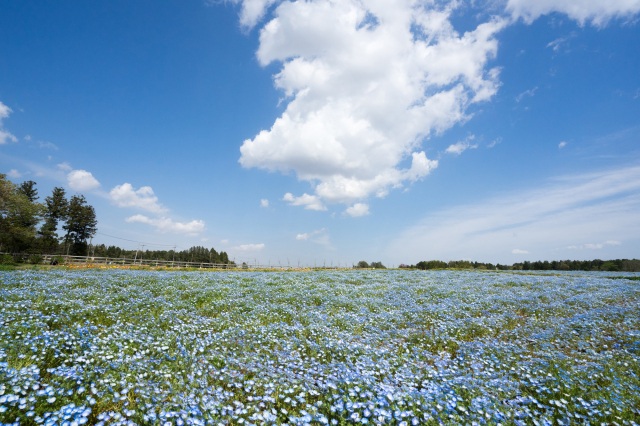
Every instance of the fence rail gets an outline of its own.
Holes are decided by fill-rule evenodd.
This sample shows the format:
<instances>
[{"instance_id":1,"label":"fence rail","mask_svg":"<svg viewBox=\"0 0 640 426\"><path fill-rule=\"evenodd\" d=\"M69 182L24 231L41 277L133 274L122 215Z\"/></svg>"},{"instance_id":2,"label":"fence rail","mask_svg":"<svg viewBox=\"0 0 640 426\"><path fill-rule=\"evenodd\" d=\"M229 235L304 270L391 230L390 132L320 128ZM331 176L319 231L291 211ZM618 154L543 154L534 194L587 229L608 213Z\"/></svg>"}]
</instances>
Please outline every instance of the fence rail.
<instances>
[{"instance_id":1,"label":"fence rail","mask_svg":"<svg viewBox=\"0 0 640 426\"><path fill-rule=\"evenodd\" d=\"M83 256L77 256L53 254L18 254L4 253L0 252L0 256L5 255L12 256L14 261L18 263L26 263L46 265L51 265L62 264L66 265L109 266L117 267L120 266L139 266L173 268L212 269L274 269L281 270L298 269L291 266L283 266L265 265L242 263L241 265L200 262L196 262L169 260L162 260L144 259L140 258Z\"/></svg>"}]
</instances>

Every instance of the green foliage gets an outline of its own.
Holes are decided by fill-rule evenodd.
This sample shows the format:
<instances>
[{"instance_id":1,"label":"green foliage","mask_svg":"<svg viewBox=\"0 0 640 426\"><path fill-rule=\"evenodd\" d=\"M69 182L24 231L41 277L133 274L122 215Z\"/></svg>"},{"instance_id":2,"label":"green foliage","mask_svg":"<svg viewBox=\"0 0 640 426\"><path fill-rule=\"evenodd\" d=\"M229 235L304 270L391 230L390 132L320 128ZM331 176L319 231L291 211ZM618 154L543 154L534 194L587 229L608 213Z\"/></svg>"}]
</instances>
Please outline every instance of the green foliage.
<instances>
[{"instance_id":1,"label":"green foliage","mask_svg":"<svg viewBox=\"0 0 640 426\"><path fill-rule=\"evenodd\" d=\"M356 268L365 269L369 268L380 269L386 269L386 268L380 261L369 263L361 259L355 267Z\"/></svg>"},{"instance_id":2,"label":"green foliage","mask_svg":"<svg viewBox=\"0 0 640 426\"><path fill-rule=\"evenodd\" d=\"M37 184L33 181L29 180L24 182L17 187L18 192L22 194L28 198L31 203L35 203L38 198L38 192L35 186Z\"/></svg>"},{"instance_id":3,"label":"green foliage","mask_svg":"<svg viewBox=\"0 0 640 426\"><path fill-rule=\"evenodd\" d=\"M64 240L71 245L70 253L76 255L83 255L87 254L87 241L94 236L97 231L97 221L95 211L93 207L87 204L85 197L81 195L74 195L69 202L67 213L66 222L63 228L67 233Z\"/></svg>"},{"instance_id":4,"label":"green foliage","mask_svg":"<svg viewBox=\"0 0 640 426\"><path fill-rule=\"evenodd\" d=\"M521 270L525 271L534 270L546 270L567 271L571 270L594 271L613 271L640 272L640 260L636 259L618 259L605 261L598 259L593 260L573 260L551 261L527 261L516 263L510 266L508 265L474 262L463 260L445 262L438 260L421 261L414 265L401 265L401 268L428 270L433 269L461 269L492 270Z\"/></svg>"},{"instance_id":5,"label":"green foliage","mask_svg":"<svg viewBox=\"0 0 640 426\"><path fill-rule=\"evenodd\" d=\"M59 244L59 238L57 234L58 224L67 217L68 207L68 202L63 188L57 187L54 188L51 196L46 197L45 202L46 211L44 215L45 221L38 232L40 239L40 245L43 252L47 253L51 253L55 252Z\"/></svg>"},{"instance_id":6,"label":"green foliage","mask_svg":"<svg viewBox=\"0 0 640 426\"><path fill-rule=\"evenodd\" d=\"M33 181L30 185L26 183L19 187L8 180L4 174L0 174L0 251L21 252L31 249L35 246L36 225L39 221L43 210L42 206L34 201L37 197L37 192L33 186Z\"/></svg>"},{"instance_id":7,"label":"green foliage","mask_svg":"<svg viewBox=\"0 0 640 426\"><path fill-rule=\"evenodd\" d=\"M37 254L33 254L29 256L28 261L29 264L37 265L42 264L43 260L43 258L41 255Z\"/></svg>"},{"instance_id":8,"label":"green foliage","mask_svg":"<svg viewBox=\"0 0 640 426\"><path fill-rule=\"evenodd\" d=\"M447 263L442 261L436 260L432 260L428 261L422 261L417 263L416 266L417 269L425 270L434 269L443 269L447 268Z\"/></svg>"}]
</instances>

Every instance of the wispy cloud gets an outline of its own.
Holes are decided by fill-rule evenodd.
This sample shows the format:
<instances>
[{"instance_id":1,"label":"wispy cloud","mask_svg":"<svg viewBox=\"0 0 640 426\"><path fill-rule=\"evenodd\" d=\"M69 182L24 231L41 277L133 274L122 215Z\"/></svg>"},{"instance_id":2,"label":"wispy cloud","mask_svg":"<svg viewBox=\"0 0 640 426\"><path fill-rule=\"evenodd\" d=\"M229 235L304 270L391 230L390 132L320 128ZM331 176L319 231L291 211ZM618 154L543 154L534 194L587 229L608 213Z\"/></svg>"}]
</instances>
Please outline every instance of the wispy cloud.
<instances>
[{"instance_id":1,"label":"wispy cloud","mask_svg":"<svg viewBox=\"0 0 640 426\"><path fill-rule=\"evenodd\" d=\"M565 141L561 141L558 145L558 148L561 149L565 148L568 144L569 143Z\"/></svg>"},{"instance_id":2,"label":"wispy cloud","mask_svg":"<svg viewBox=\"0 0 640 426\"><path fill-rule=\"evenodd\" d=\"M578 245L571 245L566 248L573 250L600 250L608 246L616 246L621 245L620 241L613 240L609 240L602 243L586 243Z\"/></svg>"},{"instance_id":3,"label":"wispy cloud","mask_svg":"<svg viewBox=\"0 0 640 426\"><path fill-rule=\"evenodd\" d=\"M57 145L51 142L45 141L38 141L38 144L39 148L44 149L57 151L59 149Z\"/></svg>"},{"instance_id":4,"label":"wispy cloud","mask_svg":"<svg viewBox=\"0 0 640 426\"><path fill-rule=\"evenodd\" d=\"M475 137L476 136L472 135L463 140L451 145L444 151L448 154L461 155L465 151L469 149L477 149L479 144L471 144Z\"/></svg>"},{"instance_id":5,"label":"wispy cloud","mask_svg":"<svg viewBox=\"0 0 640 426\"><path fill-rule=\"evenodd\" d=\"M601 27L605 26L613 19L630 19L640 12L640 2L636 1L611 1L577 0L508 0L507 5L507 10L515 18L521 18L526 22L531 23L540 16L554 12L562 13L577 21L582 25L589 23L597 27Z\"/></svg>"},{"instance_id":6,"label":"wispy cloud","mask_svg":"<svg viewBox=\"0 0 640 426\"><path fill-rule=\"evenodd\" d=\"M585 247L584 240L621 242L640 239L640 223L637 219L640 208L640 166L633 166L625 168L559 178L548 182L541 188L524 190L494 198L481 203L457 207L432 213L419 223L405 230L390 246L390 254L396 252L408 257L422 256L441 259L472 258L480 260L508 262L513 254L514 247L526 247L527 251L541 258L561 257L569 247ZM605 245L601 248L616 248L614 244Z\"/></svg>"},{"instance_id":7,"label":"wispy cloud","mask_svg":"<svg viewBox=\"0 0 640 426\"><path fill-rule=\"evenodd\" d=\"M526 90L518 94L515 98L516 102L520 103L523 99L535 96L536 93L538 89L538 87L534 87L534 88Z\"/></svg>"},{"instance_id":8,"label":"wispy cloud","mask_svg":"<svg viewBox=\"0 0 640 426\"><path fill-rule=\"evenodd\" d=\"M307 241L324 246L331 249L331 243L329 234L326 228L321 229L317 230L307 233L301 233L296 235L296 241Z\"/></svg>"},{"instance_id":9,"label":"wispy cloud","mask_svg":"<svg viewBox=\"0 0 640 426\"><path fill-rule=\"evenodd\" d=\"M243 244L233 247L232 250L236 251L247 252L251 252L260 251L264 249L266 244L262 243L252 243L250 244Z\"/></svg>"},{"instance_id":10,"label":"wispy cloud","mask_svg":"<svg viewBox=\"0 0 640 426\"><path fill-rule=\"evenodd\" d=\"M488 144L487 147L489 149L493 148L499 144L502 143L502 139L503 138L499 137L495 139Z\"/></svg>"},{"instance_id":11,"label":"wispy cloud","mask_svg":"<svg viewBox=\"0 0 640 426\"><path fill-rule=\"evenodd\" d=\"M260 202L260 206L263 208L268 208L270 204L268 199L261 199Z\"/></svg>"},{"instance_id":12,"label":"wispy cloud","mask_svg":"<svg viewBox=\"0 0 640 426\"><path fill-rule=\"evenodd\" d=\"M562 50L568 51L569 50L567 46L568 46L570 40L576 36L576 35L577 34L573 33L566 37L560 37L548 43L546 47L552 49L554 53L558 53Z\"/></svg>"},{"instance_id":13,"label":"wispy cloud","mask_svg":"<svg viewBox=\"0 0 640 426\"><path fill-rule=\"evenodd\" d=\"M7 174L8 177L15 179L21 178L22 177L22 173L21 173L16 169L11 169Z\"/></svg>"},{"instance_id":14,"label":"wispy cloud","mask_svg":"<svg viewBox=\"0 0 640 426\"><path fill-rule=\"evenodd\" d=\"M12 111L9 107L0 101L0 146L10 142L16 142L19 140L15 136L3 128L3 120L9 117Z\"/></svg>"}]
</instances>

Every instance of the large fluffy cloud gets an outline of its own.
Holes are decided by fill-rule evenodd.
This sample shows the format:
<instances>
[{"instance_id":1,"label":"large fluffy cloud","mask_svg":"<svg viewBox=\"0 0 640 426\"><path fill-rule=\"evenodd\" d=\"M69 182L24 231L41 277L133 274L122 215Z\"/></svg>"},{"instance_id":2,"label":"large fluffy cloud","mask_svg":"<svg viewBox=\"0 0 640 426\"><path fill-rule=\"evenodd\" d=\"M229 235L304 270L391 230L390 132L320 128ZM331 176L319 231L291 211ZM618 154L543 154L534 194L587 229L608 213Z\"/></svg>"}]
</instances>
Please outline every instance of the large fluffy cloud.
<instances>
[{"instance_id":1,"label":"large fluffy cloud","mask_svg":"<svg viewBox=\"0 0 640 426\"><path fill-rule=\"evenodd\" d=\"M257 58L262 65L278 64L282 67L274 77L274 84L285 96L286 108L270 128L243 142L240 160L242 166L286 173L292 172L312 186L313 194L285 194L286 202L314 210L326 210L328 204L341 203L352 207L372 196L385 196L388 191L426 177L439 163L426 157L422 145L426 139L468 119L474 104L491 99L499 87L499 70L490 63L497 53L497 35L504 27L520 20L529 23L545 13L562 13L579 22L602 26L616 18L631 18L640 12L640 0L501 0L492 3L494 16L463 33L456 30L451 17L468 3L452 0L318 0L296 1L270 0L233 0L241 5L240 22L247 29L261 24ZM451 146L450 152L460 152L472 145Z\"/></svg>"},{"instance_id":2,"label":"large fluffy cloud","mask_svg":"<svg viewBox=\"0 0 640 426\"><path fill-rule=\"evenodd\" d=\"M240 162L243 166L283 172L295 172L298 178L309 182L316 193L297 196L286 194L285 201L311 209L324 210L325 204L340 203L352 206L372 196L385 196L390 189L397 188L425 177L437 166L437 162L427 158L421 146L424 139L467 119L470 105L492 98L498 87L498 71L488 63L497 53L496 35L504 26L507 20L493 19L466 33L458 33L449 21L453 6L439 6L442 2L403 0L392 2L376 0L313 0L309 1L281 2L275 6L272 18L262 27L257 55L261 64L279 63L282 67L273 80L288 102L285 110L273 125L242 144ZM253 22L247 14L251 7L253 17L261 16L272 1L245 1L242 6L245 24Z\"/></svg>"}]
</instances>

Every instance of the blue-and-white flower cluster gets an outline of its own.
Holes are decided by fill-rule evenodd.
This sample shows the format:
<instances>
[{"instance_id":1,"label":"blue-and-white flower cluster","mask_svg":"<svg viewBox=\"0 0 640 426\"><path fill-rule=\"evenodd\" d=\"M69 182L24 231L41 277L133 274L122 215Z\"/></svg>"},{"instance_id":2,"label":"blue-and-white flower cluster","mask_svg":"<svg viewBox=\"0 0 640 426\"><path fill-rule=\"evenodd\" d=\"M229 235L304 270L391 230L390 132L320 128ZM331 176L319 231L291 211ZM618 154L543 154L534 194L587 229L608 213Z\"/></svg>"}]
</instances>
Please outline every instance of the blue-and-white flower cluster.
<instances>
[{"instance_id":1,"label":"blue-and-white flower cluster","mask_svg":"<svg viewBox=\"0 0 640 426\"><path fill-rule=\"evenodd\" d=\"M415 425L430 424L639 424L640 418L640 282L596 273L524 274L498 272L441 271L190 272L32 270L0 272L0 424L126 425L131 424L264 424L318 425L371 424Z\"/></svg>"}]
</instances>

